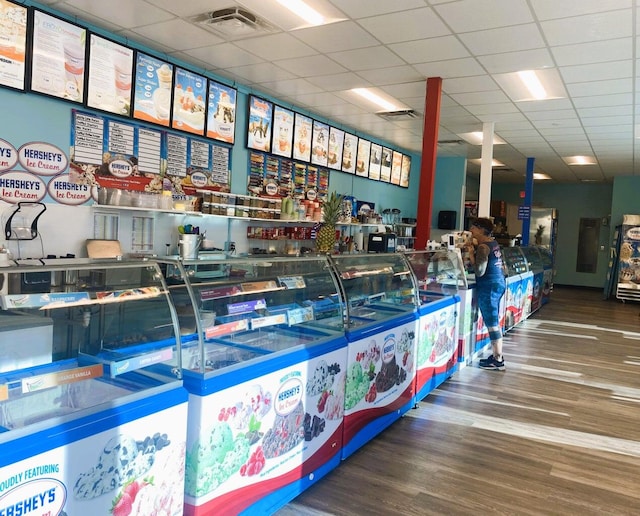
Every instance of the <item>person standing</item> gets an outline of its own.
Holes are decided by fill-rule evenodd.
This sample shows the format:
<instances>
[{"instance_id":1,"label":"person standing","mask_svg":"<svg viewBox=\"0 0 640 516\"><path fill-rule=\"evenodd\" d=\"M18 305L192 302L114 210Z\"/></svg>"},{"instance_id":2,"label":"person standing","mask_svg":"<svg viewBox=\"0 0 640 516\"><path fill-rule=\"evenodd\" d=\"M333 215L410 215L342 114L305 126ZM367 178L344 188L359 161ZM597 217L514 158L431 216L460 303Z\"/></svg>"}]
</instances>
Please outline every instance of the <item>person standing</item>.
<instances>
[{"instance_id":1,"label":"person standing","mask_svg":"<svg viewBox=\"0 0 640 516\"><path fill-rule=\"evenodd\" d=\"M473 241L471 245L466 246L469 254L469 259L474 268L475 273L477 302L489 334L492 348L492 355L479 361L479 367L483 369L505 371L505 365L502 350L502 331L499 318L500 301L506 289L506 285L503 260L500 246L493 236L494 225L490 218L477 218L472 223L470 229Z\"/></svg>"}]
</instances>

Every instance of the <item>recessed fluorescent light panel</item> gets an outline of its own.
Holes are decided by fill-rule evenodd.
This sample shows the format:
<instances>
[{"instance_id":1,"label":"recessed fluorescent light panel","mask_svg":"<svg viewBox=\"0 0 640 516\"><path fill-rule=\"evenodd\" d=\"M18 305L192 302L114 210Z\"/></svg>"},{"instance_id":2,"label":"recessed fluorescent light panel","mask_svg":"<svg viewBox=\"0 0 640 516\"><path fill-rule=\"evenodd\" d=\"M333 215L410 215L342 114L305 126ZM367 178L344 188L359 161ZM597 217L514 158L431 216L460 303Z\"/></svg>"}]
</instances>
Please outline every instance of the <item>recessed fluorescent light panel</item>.
<instances>
[{"instance_id":1,"label":"recessed fluorescent light panel","mask_svg":"<svg viewBox=\"0 0 640 516\"><path fill-rule=\"evenodd\" d=\"M538 70L525 70L513 73L497 74L493 75L494 78L509 97L515 102L524 101L547 100L552 99L565 98L567 94L559 74L556 69L540 69Z\"/></svg>"},{"instance_id":2,"label":"recessed fluorescent light panel","mask_svg":"<svg viewBox=\"0 0 640 516\"><path fill-rule=\"evenodd\" d=\"M458 134L458 136L463 139L468 143L472 145L483 145L483 131L475 131L477 132L464 133ZM493 144L496 145L502 144L506 144L506 142L496 135L494 133L493 140Z\"/></svg>"},{"instance_id":3,"label":"recessed fluorescent light panel","mask_svg":"<svg viewBox=\"0 0 640 516\"><path fill-rule=\"evenodd\" d=\"M404 105L391 97L373 88L354 88L349 91L374 104L385 111L395 111L405 109Z\"/></svg>"},{"instance_id":4,"label":"recessed fluorescent light panel","mask_svg":"<svg viewBox=\"0 0 640 516\"><path fill-rule=\"evenodd\" d=\"M568 165L574 165L578 166L589 165L596 165L597 161L594 157L590 156L570 156L568 157L562 157L563 161Z\"/></svg>"},{"instance_id":5,"label":"recessed fluorescent light panel","mask_svg":"<svg viewBox=\"0 0 640 516\"><path fill-rule=\"evenodd\" d=\"M534 173L533 176L534 180L550 180L551 178L548 174L544 173Z\"/></svg>"},{"instance_id":6,"label":"recessed fluorescent light panel","mask_svg":"<svg viewBox=\"0 0 640 516\"><path fill-rule=\"evenodd\" d=\"M493 158L492 163L492 168L503 168L507 166L503 163ZM469 161L475 164L480 165L482 160L480 159L470 159Z\"/></svg>"},{"instance_id":7,"label":"recessed fluorescent light panel","mask_svg":"<svg viewBox=\"0 0 640 516\"><path fill-rule=\"evenodd\" d=\"M306 3L301 0L275 0L280 4L304 20L309 24L313 26L323 25L326 22L325 17Z\"/></svg>"}]
</instances>

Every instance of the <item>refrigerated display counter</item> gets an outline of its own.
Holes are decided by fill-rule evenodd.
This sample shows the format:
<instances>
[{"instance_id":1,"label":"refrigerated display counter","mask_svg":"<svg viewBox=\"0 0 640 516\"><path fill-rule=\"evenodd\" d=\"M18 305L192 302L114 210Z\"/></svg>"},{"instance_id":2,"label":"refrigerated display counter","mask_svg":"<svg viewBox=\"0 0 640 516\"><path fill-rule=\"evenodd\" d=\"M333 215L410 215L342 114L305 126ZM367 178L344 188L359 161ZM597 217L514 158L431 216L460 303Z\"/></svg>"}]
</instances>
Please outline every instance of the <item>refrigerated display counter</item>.
<instances>
[{"instance_id":1,"label":"refrigerated display counter","mask_svg":"<svg viewBox=\"0 0 640 516\"><path fill-rule=\"evenodd\" d=\"M182 384L177 318L158 265L148 262L73 260L20 260L1 270L8 282L7 293L0 296L0 353L3 365L0 380L0 511L5 514L27 514L31 509L41 514L111 514L125 507L136 514L150 514L149 507L170 516L183 513L186 437L187 393Z\"/></svg>"},{"instance_id":2,"label":"refrigerated display counter","mask_svg":"<svg viewBox=\"0 0 640 516\"><path fill-rule=\"evenodd\" d=\"M367 254L331 256L331 261L345 301L345 332L348 343L347 370L345 398L343 460L390 425L413 406L415 393L415 369L418 291L414 276L404 255L393 253Z\"/></svg>"},{"instance_id":3,"label":"refrigerated display counter","mask_svg":"<svg viewBox=\"0 0 640 516\"><path fill-rule=\"evenodd\" d=\"M189 408L185 486L185 515L226 514L271 514L341 463L347 348L343 324L344 304L332 268L326 256L291 258L266 257L252 258L220 258L214 274L202 267L199 260L160 259L180 324L184 384L189 393Z\"/></svg>"},{"instance_id":4,"label":"refrigerated display counter","mask_svg":"<svg viewBox=\"0 0 640 516\"><path fill-rule=\"evenodd\" d=\"M538 310L542 306L542 301L544 282L544 259L538 246L525 246L521 248L527 262L528 269L531 274L531 285L525 285L527 294L529 298L528 303L525 303L525 308L530 309L524 313L522 320L526 319L530 314Z\"/></svg>"},{"instance_id":5,"label":"refrigerated display counter","mask_svg":"<svg viewBox=\"0 0 640 516\"><path fill-rule=\"evenodd\" d=\"M527 314L530 313L529 306L530 302L529 297L529 292L532 291L532 278L533 274L529 271L527 262L521 247L503 247L502 252L507 273L506 282L506 290L503 298L504 302L503 316L503 331L506 332L525 319Z\"/></svg>"},{"instance_id":6,"label":"refrigerated display counter","mask_svg":"<svg viewBox=\"0 0 640 516\"><path fill-rule=\"evenodd\" d=\"M452 250L443 249L434 251L423 251L407 252L406 257L416 278L419 296L416 365L416 402L420 401L459 369L459 358L463 356L467 338L471 335L473 317L471 313L472 300L467 281L460 251L456 249Z\"/></svg>"}]
</instances>

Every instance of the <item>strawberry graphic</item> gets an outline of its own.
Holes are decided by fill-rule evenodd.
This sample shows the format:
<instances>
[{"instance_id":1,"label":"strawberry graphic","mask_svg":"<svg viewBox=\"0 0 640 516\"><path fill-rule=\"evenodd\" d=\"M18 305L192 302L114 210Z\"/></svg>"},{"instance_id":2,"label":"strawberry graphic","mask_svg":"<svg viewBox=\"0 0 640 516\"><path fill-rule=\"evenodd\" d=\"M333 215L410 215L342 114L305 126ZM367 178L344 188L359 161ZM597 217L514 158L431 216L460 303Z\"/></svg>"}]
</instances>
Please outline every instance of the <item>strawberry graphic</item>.
<instances>
[{"instance_id":1,"label":"strawberry graphic","mask_svg":"<svg viewBox=\"0 0 640 516\"><path fill-rule=\"evenodd\" d=\"M317 405L318 412L321 413L323 412L325 408L326 402L329 396L330 392L326 390L324 391L323 391L318 400Z\"/></svg>"},{"instance_id":2,"label":"strawberry graphic","mask_svg":"<svg viewBox=\"0 0 640 516\"><path fill-rule=\"evenodd\" d=\"M123 492L114 500L113 505L111 511L114 516L129 516L132 511L132 505L133 501L131 497L127 492Z\"/></svg>"}]
</instances>

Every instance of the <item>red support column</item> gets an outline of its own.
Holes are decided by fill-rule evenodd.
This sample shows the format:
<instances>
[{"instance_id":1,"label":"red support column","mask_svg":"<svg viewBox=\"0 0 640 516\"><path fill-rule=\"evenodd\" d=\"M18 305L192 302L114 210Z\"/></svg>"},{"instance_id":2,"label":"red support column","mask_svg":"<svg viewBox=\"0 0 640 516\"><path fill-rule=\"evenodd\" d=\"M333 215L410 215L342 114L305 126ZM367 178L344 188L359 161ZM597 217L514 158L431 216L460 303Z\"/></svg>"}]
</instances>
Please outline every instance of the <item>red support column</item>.
<instances>
[{"instance_id":1,"label":"red support column","mask_svg":"<svg viewBox=\"0 0 640 516\"><path fill-rule=\"evenodd\" d=\"M442 84L442 78L438 77L427 78L422 152L419 187L415 250L424 250L430 235L432 219L433 192L436 164L438 132L439 124Z\"/></svg>"}]
</instances>

